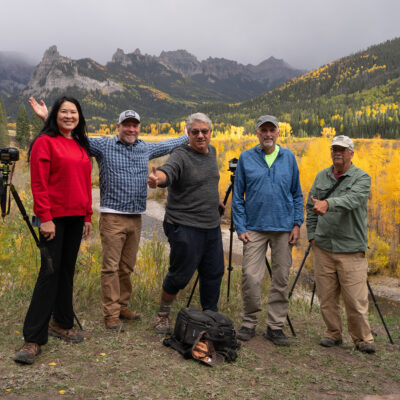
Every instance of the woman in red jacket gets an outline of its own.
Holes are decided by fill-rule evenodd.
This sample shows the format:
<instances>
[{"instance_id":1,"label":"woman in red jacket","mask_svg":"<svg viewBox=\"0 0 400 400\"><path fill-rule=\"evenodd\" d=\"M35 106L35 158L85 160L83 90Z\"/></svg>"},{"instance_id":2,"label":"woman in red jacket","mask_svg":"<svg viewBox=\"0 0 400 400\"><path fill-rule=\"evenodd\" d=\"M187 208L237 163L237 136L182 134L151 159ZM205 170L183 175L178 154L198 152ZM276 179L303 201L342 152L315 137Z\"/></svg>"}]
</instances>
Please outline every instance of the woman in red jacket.
<instances>
[{"instance_id":1,"label":"woman in red jacket","mask_svg":"<svg viewBox=\"0 0 400 400\"><path fill-rule=\"evenodd\" d=\"M34 202L34 213L41 220L40 233L40 241L45 248L42 252L41 268L25 320L23 332L25 343L18 351L14 360L19 363L32 364L50 335L75 343L83 342L83 335L73 330L73 279L76 261L81 239L89 236L92 230L91 222L91 162L89 156L89 146L86 130L86 124L78 100L68 97L60 97L54 104L41 132L33 141L28 152L31 174L31 186Z\"/></svg>"}]
</instances>

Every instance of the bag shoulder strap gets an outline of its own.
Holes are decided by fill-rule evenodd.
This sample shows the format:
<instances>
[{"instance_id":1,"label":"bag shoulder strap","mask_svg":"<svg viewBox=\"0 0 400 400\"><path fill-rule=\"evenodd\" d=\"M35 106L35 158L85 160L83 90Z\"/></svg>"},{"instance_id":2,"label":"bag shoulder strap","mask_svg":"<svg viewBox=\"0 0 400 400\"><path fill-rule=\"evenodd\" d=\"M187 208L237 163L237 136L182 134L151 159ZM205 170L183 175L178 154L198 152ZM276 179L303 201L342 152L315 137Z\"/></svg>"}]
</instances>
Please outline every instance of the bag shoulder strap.
<instances>
[{"instance_id":1,"label":"bag shoulder strap","mask_svg":"<svg viewBox=\"0 0 400 400\"><path fill-rule=\"evenodd\" d=\"M165 338L162 342L164 346L168 347L172 347L175 350L182 354L185 359L191 358L192 356L192 346L186 346L179 342L172 336L173 337Z\"/></svg>"},{"instance_id":2,"label":"bag shoulder strap","mask_svg":"<svg viewBox=\"0 0 400 400\"><path fill-rule=\"evenodd\" d=\"M347 176L348 175L341 175L337 180L337 181L325 195L325 196L319 200L326 200L336 189Z\"/></svg>"}]
</instances>

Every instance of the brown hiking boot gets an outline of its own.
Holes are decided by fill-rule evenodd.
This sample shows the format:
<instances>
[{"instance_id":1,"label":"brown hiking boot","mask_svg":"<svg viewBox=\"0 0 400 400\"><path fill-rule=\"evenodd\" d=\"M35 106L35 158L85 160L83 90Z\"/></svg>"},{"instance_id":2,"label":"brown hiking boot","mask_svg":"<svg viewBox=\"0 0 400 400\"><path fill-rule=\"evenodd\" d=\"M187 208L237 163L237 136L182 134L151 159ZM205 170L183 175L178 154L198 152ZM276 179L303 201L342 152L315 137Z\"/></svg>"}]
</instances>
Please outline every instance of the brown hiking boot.
<instances>
[{"instance_id":1,"label":"brown hiking boot","mask_svg":"<svg viewBox=\"0 0 400 400\"><path fill-rule=\"evenodd\" d=\"M29 342L25 342L23 346L18 350L14 359L15 362L23 364L28 364L30 365L34 363L36 355L37 357L41 352L41 347L37 343Z\"/></svg>"},{"instance_id":2,"label":"brown hiking boot","mask_svg":"<svg viewBox=\"0 0 400 400\"><path fill-rule=\"evenodd\" d=\"M168 312L158 312L157 314L157 318L155 326L155 331L160 334L167 334L171 332L170 324L171 326L169 314Z\"/></svg>"},{"instance_id":3,"label":"brown hiking boot","mask_svg":"<svg viewBox=\"0 0 400 400\"><path fill-rule=\"evenodd\" d=\"M51 318L49 323L48 332L49 336L55 337L65 341L67 342L76 343L80 343L84 341L84 335L72 329L65 329L60 326L59 325L53 318Z\"/></svg>"},{"instance_id":4,"label":"brown hiking boot","mask_svg":"<svg viewBox=\"0 0 400 400\"><path fill-rule=\"evenodd\" d=\"M105 325L107 329L113 330L117 332L125 332L124 325L120 319L118 318L107 318L109 319L105 319Z\"/></svg>"},{"instance_id":5,"label":"brown hiking boot","mask_svg":"<svg viewBox=\"0 0 400 400\"><path fill-rule=\"evenodd\" d=\"M123 320L129 320L134 321L141 320L141 315L135 312L128 309L129 308L125 308L120 310L120 319Z\"/></svg>"}]
</instances>

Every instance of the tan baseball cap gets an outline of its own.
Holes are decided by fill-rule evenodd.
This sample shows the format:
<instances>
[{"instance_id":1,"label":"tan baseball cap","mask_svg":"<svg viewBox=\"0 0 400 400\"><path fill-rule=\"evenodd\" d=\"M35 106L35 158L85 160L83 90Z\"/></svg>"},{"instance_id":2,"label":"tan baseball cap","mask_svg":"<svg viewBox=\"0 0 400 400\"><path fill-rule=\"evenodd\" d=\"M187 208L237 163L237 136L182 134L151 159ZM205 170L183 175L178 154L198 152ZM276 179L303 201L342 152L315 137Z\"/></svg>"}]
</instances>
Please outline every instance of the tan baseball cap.
<instances>
[{"instance_id":1,"label":"tan baseball cap","mask_svg":"<svg viewBox=\"0 0 400 400\"><path fill-rule=\"evenodd\" d=\"M334 146L339 146L343 147L348 148L353 151L354 149L354 144L352 140L347 136L341 135L334 137L331 144L331 148Z\"/></svg>"}]
</instances>

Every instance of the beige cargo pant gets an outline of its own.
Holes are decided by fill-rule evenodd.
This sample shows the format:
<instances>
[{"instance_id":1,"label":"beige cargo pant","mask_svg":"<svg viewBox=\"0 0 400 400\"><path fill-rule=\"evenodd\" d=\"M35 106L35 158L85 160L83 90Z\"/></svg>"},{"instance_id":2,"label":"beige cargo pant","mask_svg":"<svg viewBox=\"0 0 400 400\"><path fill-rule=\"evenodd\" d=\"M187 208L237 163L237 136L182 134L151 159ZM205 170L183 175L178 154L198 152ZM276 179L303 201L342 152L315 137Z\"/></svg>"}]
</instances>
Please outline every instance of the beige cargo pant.
<instances>
[{"instance_id":1,"label":"beige cargo pant","mask_svg":"<svg viewBox=\"0 0 400 400\"><path fill-rule=\"evenodd\" d=\"M339 295L342 294L347 316L348 326L348 331L356 346L362 342L373 343L373 338L368 319L368 290L366 282L367 278L368 263L364 252L346 253L333 253L320 248L314 244L313 246L314 260L314 270L315 274L317 291L320 302L321 312L326 325L326 330L324 336L336 340L342 339L342 323L340 313Z\"/></svg>"},{"instance_id":2,"label":"beige cargo pant","mask_svg":"<svg viewBox=\"0 0 400 400\"><path fill-rule=\"evenodd\" d=\"M268 307L267 326L274 330L283 328L287 315L289 302L288 297L289 272L292 261L292 247L289 243L289 232L276 232L248 231L251 241L243 245L242 295L243 303L243 326L249 328L253 328L257 325L258 319L258 314L261 310L261 289L266 270L267 269L265 259L267 251L268 240L271 248L271 262L272 278L268 298Z\"/></svg>"},{"instance_id":3,"label":"beige cargo pant","mask_svg":"<svg viewBox=\"0 0 400 400\"><path fill-rule=\"evenodd\" d=\"M101 213L99 223L99 227L102 245L101 291L101 297L103 309L103 314L105 319L118 318L120 314L120 310L128 307L128 305L132 291L132 285L130 277L136 263L136 258L140 239L141 229L141 215L135 214L130 215L107 213Z\"/></svg>"}]
</instances>

